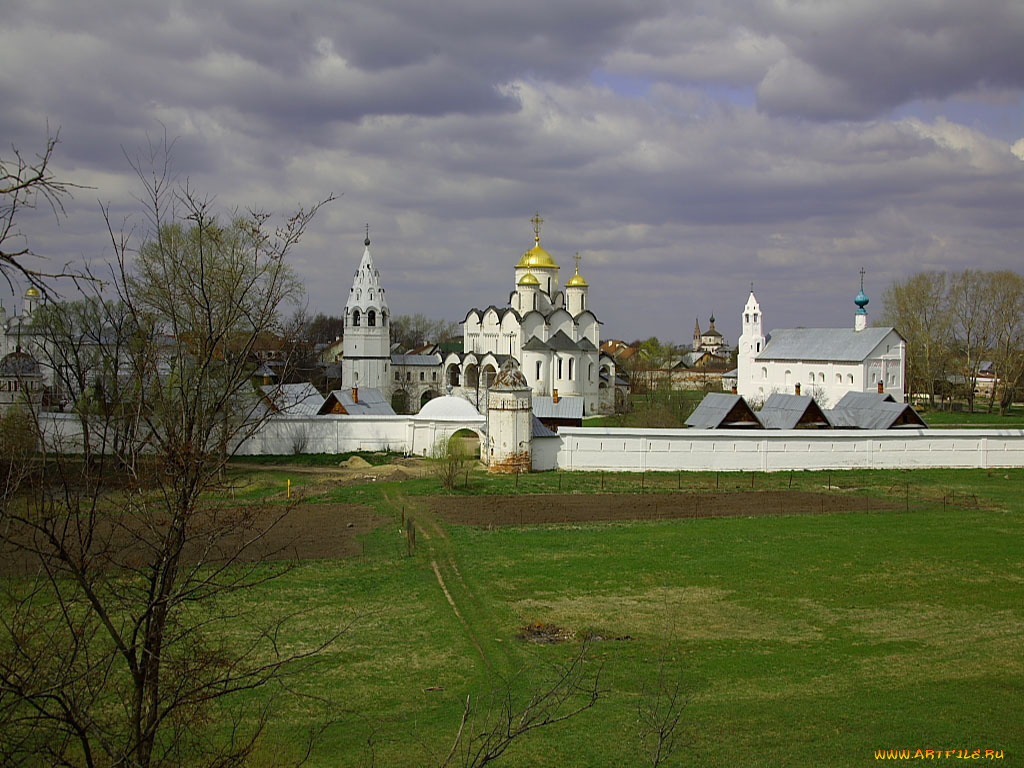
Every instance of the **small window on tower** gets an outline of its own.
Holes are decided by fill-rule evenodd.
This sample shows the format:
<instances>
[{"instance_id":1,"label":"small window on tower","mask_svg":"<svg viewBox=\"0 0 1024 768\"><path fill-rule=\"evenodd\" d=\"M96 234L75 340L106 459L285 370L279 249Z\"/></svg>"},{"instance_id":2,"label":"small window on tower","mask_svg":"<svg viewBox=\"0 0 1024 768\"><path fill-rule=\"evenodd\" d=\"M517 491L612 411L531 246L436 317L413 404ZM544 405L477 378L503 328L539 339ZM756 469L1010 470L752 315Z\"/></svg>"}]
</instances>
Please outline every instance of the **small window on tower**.
<instances>
[{"instance_id":1,"label":"small window on tower","mask_svg":"<svg viewBox=\"0 0 1024 768\"><path fill-rule=\"evenodd\" d=\"M367 323L368 327L375 327L376 323L376 314L374 310L369 310L367 314Z\"/></svg>"},{"instance_id":2,"label":"small window on tower","mask_svg":"<svg viewBox=\"0 0 1024 768\"><path fill-rule=\"evenodd\" d=\"M750 321L750 315L751 314L747 313L745 315L745 322L749 323Z\"/></svg>"},{"instance_id":3,"label":"small window on tower","mask_svg":"<svg viewBox=\"0 0 1024 768\"><path fill-rule=\"evenodd\" d=\"M360 326L360 313L358 309L353 311L352 318L352 324L355 328Z\"/></svg>"},{"instance_id":4,"label":"small window on tower","mask_svg":"<svg viewBox=\"0 0 1024 768\"><path fill-rule=\"evenodd\" d=\"M539 381L541 378L541 369L542 365L541 361L536 361L536 372L535 379Z\"/></svg>"}]
</instances>

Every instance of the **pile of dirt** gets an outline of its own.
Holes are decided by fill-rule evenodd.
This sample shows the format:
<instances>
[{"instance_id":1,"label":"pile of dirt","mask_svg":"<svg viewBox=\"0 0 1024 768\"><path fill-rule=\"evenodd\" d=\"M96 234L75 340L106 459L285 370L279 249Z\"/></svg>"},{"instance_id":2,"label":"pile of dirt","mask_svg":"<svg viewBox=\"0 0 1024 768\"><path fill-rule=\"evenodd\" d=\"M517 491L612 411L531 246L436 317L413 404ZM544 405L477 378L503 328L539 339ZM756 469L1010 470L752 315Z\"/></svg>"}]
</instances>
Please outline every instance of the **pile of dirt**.
<instances>
[{"instance_id":1,"label":"pile of dirt","mask_svg":"<svg viewBox=\"0 0 1024 768\"><path fill-rule=\"evenodd\" d=\"M523 641L540 644L549 644L569 642L575 639L575 632L569 629L559 627L550 623L533 622L522 627L516 638Z\"/></svg>"},{"instance_id":2,"label":"pile of dirt","mask_svg":"<svg viewBox=\"0 0 1024 768\"><path fill-rule=\"evenodd\" d=\"M362 458L354 455L345 461L340 463L339 466L346 467L350 469L364 469L372 466L369 462Z\"/></svg>"}]
</instances>

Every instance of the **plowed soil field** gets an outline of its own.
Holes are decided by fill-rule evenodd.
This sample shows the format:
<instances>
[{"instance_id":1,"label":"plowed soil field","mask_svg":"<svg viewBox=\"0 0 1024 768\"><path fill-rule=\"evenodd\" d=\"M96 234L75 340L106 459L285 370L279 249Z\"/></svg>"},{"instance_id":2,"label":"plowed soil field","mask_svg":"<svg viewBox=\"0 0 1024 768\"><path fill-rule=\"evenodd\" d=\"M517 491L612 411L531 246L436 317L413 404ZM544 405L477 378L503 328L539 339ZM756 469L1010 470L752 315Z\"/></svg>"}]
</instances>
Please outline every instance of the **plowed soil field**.
<instances>
[{"instance_id":1,"label":"plowed soil field","mask_svg":"<svg viewBox=\"0 0 1024 768\"><path fill-rule=\"evenodd\" d=\"M738 492L631 494L527 494L515 496L487 496L452 498L435 497L425 500L432 512L451 523L486 526L527 525L554 523L779 515L819 514L858 511L880 511L894 506L882 499L838 494L788 491L742 491Z\"/></svg>"}]
</instances>

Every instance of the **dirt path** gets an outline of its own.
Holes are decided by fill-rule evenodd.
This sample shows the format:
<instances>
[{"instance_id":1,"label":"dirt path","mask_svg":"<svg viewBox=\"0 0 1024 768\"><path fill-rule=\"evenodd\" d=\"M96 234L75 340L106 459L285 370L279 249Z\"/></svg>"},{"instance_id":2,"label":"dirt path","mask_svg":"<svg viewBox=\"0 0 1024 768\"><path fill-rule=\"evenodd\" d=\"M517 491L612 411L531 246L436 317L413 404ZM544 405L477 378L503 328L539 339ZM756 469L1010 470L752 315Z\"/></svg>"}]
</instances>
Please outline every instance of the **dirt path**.
<instances>
[{"instance_id":1,"label":"dirt path","mask_svg":"<svg viewBox=\"0 0 1024 768\"><path fill-rule=\"evenodd\" d=\"M493 670L493 666L477 636L454 597L445 576L446 571L453 585L457 584L470 600L475 599L471 589L463 578L454 557L451 543L436 516L421 504L412 504L406 499L402 504L407 508L406 517L413 522L427 546L430 566L441 589L454 614L488 670ZM386 501L394 507L396 503L385 494Z\"/></svg>"}]
</instances>

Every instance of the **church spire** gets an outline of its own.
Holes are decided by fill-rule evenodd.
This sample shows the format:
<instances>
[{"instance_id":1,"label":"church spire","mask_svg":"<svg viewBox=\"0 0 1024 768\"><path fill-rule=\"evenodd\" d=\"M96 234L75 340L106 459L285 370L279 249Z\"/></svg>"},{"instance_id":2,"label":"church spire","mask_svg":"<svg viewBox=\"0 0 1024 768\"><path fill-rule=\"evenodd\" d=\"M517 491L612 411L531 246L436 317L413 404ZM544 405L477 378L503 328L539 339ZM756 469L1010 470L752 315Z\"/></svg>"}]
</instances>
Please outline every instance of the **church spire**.
<instances>
[{"instance_id":1,"label":"church spire","mask_svg":"<svg viewBox=\"0 0 1024 768\"><path fill-rule=\"evenodd\" d=\"M861 331L866 327L867 321L867 312L865 308L870 301L864 291L864 280L865 270L861 267L860 274L861 280L860 287L860 291L855 299L855 303L858 307L855 317L855 331Z\"/></svg>"}]
</instances>

